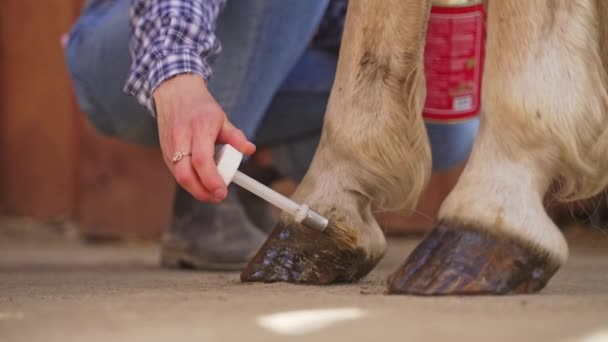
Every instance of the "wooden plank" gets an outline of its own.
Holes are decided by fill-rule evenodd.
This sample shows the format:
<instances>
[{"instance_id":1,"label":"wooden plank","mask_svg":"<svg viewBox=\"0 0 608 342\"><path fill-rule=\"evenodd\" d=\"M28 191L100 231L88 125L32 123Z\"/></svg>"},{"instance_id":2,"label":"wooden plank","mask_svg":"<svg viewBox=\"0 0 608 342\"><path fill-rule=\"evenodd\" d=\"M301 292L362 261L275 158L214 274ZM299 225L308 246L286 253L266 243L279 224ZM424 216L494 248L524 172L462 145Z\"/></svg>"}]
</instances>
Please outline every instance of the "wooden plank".
<instances>
[{"instance_id":1,"label":"wooden plank","mask_svg":"<svg viewBox=\"0 0 608 342\"><path fill-rule=\"evenodd\" d=\"M163 162L159 148L146 148L127 144L117 140L98 135L90 125L85 124L84 128L81 161L82 159L82 174L78 216L84 235L106 238L135 236L140 237L155 237L165 228L169 221L175 187L173 179Z\"/></svg>"},{"instance_id":2,"label":"wooden plank","mask_svg":"<svg viewBox=\"0 0 608 342\"><path fill-rule=\"evenodd\" d=\"M169 218L174 185L156 149L146 149L125 144L115 140L101 137L86 123L76 108L72 88L65 65L63 53L59 43L61 35L69 30L80 10L82 0L2 0L0 4L0 193L3 212L45 218L60 216L79 219L84 234L105 236L126 235L157 235L165 226Z\"/></svg>"},{"instance_id":3,"label":"wooden plank","mask_svg":"<svg viewBox=\"0 0 608 342\"><path fill-rule=\"evenodd\" d=\"M56 0L1 0L0 6L0 163L2 170L0 181L0 194L5 210L13 214L28 215L39 217L69 216L73 213L75 205L75 187L77 156L75 151L78 132L75 128L78 123L70 92L71 87L64 64L63 53L59 43L60 36L68 30L78 10L80 1Z\"/></svg>"}]
</instances>

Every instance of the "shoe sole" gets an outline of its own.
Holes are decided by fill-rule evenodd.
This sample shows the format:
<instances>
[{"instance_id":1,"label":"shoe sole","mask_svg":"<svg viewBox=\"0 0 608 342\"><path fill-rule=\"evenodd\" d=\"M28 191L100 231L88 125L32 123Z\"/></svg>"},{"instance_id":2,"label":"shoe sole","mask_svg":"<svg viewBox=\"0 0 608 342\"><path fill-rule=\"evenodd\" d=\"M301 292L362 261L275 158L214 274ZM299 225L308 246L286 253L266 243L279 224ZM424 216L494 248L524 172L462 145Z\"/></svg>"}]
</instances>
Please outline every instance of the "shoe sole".
<instances>
[{"instance_id":1,"label":"shoe sole","mask_svg":"<svg viewBox=\"0 0 608 342\"><path fill-rule=\"evenodd\" d=\"M182 249L172 246L166 243L162 247L160 261L162 267L173 269L190 269L214 271L240 271L247 265L247 261L236 263L231 263L212 261L193 256Z\"/></svg>"}]
</instances>

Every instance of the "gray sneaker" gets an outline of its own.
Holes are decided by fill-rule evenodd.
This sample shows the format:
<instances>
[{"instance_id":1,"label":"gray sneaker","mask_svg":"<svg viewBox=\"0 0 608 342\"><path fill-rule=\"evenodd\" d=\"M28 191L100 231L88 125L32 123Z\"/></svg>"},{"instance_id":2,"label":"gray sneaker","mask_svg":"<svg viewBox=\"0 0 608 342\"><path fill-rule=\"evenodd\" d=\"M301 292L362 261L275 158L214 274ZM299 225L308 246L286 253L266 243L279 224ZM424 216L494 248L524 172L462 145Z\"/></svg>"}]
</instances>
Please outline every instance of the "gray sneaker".
<instances>
[{"instance_id":1,"label":"gray sneaker","mask_svg":"<svg viewBox=\"0 0 608 342\"><path fill-rule=\"evenodd\" d=\"M230 187L226 199L219 205L199 202L186 191L178 187L174 204L174 212L171 226L162 238L161 249L161 265L170 268L187 268L211 270L241 270L262 245L267 236L250 221L237 195L235 187Z\"/></svg>"}]
</instances>

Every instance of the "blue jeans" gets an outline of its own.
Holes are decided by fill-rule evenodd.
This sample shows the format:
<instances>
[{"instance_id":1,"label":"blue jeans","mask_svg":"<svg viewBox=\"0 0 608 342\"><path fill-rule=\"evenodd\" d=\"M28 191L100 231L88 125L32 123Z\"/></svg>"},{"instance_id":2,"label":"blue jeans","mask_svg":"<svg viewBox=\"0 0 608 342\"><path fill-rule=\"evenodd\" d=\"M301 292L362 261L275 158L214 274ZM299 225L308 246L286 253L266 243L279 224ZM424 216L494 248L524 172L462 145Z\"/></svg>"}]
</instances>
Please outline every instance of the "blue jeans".
<instances>
[{"instance_id":1,"label":"blue jeans","mask_svg":"<svg viewBox=\"0 0 608 342\"><path fill-rule=\"evenodd\" d=\"M214 75L209 84L209 89L224 109L235 126L243 130L248 137L258 144L272 146L278 162L278 168L296 179L300 179L309 165L319 140L323 117L336 70L337 56L325 51L307 48L329 0L232 0L228 4L218 20L217 34L223 46L222 53L213 65ZM71 32L66 49L66 59L74 85L78 104L95 127L101 132L133 143L153 145L158 143L156 122L148 112L122 90L131 62L128 49L130 0L90 0ZM477 128L477 120L454 125L427 125L433 150L434 169L449 168L462 161L468 156Z\"/></svg>"}]
</instances>

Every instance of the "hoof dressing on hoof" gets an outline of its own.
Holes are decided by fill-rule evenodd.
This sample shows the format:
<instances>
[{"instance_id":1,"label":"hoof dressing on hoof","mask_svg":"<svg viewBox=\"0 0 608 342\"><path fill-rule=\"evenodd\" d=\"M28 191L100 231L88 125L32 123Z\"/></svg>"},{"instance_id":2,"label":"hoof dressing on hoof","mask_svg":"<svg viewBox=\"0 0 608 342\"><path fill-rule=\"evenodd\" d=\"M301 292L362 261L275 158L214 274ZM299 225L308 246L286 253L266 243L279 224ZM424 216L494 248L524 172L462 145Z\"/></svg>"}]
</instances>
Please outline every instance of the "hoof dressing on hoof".
<instances>
[{"instance_id":1,"label":"hoof dressing on hoof","mask_svg":"<svg viewBox=\"0 0 608 342\"><path fill-rule=\"evenodd\" d=\"M343 282L354 282L365 276L374 267L378 260L369 260L362 249L352 245L352 249L340 248L338 244L325 234L307 228L296 224L288 225L279 223L255 256L241 273L241 281L246 282L285 282L318 285Z\"/></svg>"},{"instance_id":2,"label":"hoof dressing on hoof","mask_svg":"<svg viewBox=\"0 0 608 342\"><path fill-rule=\"evenodd\" d=\"M538 292L543 289L560 265L544 253L514 239L490 234L482 230L459 225L450 225L443 222L438 225L417 247L406 260L388 279L388 292L394 294L433 295L517 294Z\"/></svg>"}]
</instances>

